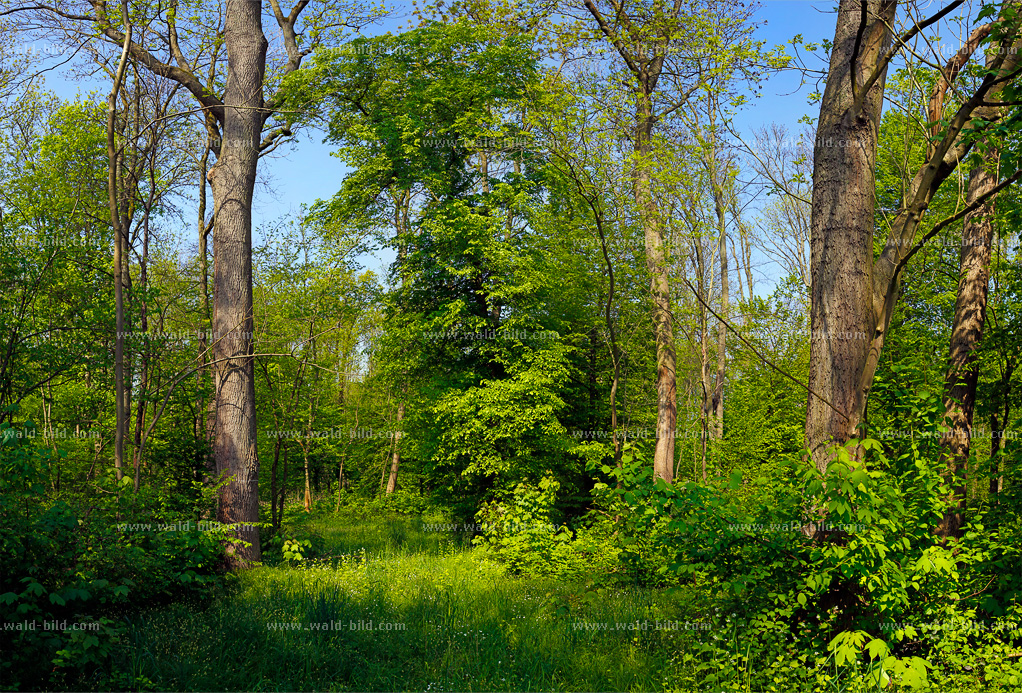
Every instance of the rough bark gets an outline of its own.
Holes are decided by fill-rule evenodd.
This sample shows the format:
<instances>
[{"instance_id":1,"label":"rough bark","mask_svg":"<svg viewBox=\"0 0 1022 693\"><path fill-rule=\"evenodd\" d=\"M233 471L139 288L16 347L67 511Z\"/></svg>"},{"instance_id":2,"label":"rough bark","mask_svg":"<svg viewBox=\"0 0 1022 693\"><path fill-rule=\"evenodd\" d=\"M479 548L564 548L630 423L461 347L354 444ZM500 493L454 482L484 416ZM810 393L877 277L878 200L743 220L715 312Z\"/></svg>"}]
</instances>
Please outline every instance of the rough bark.
<instances>
[{"instance_id":1,"label":"rough bark","mask_svg":"<svg viewBox=\"0 0 1022 693\"><path fill-rule=\"evenodd\" d=\"M234 541L228 545L228 561L231 567L244 567L260 559L258 520L258 468L254 382L251 211L263 121L263 88L267 43L262 29L260 4L241 0L228 0L226 11L226 43L229 65L224 98L223 138L219 156L209 175L215 206L214 259L214 285L213 348L217 414L214 452L217 474L233 478L221 491L217 520L238 525L235 537L249 543L248 547Z\"/></svg>"},{"instance_id":2,"label":"rough bark","mask_svg":"<svg viewBox=\"0 0 1022 693\"><path fill-rule=\"evenodd\" d=\"M902 41L892 46L891 29L896 2L841 0L827 86L821 104L814 159L811 233L812 321L809 387L805 440L818 469L824 472L830 459L828 448L856 437L898 295L902 269L918 249L945 225L969 212L969 207L933 226L922 239L916 239L919 222L937 190L973 147L974 138L962 136L965 129L999 118L999 109L988 101L1016 74L1020 58L1015 35L1010 33L989 54L990 73L945 122L940 139L931 148L926 162L907 187L901 208L893 220L881 256L873 260L875 158L884 82L888 65ZM977 46L982 26L944 69L945 79L938 81L937 89L946 88ZM911 32L933 23L959 5L952 2ZM928 121L944 120L944 112L930 112ZM1003 182L1005 186L1018 178L1016 174Z\"/></svg>"},{"instance_id":3,"label":"rough bark","mask_svg":"<svg viewBox=\"0 0 1022 693\"><path fill-rule=\"evenodd\" d=\"M819 470L825 470L828 459L826 448L832 441L842 443L854 437L866 397L860 386L862 369L876 325L872 310L872 260L875 196L875 161L884 85L883 75L866 94L860 94L863 76L889 46L896 2L842 0L839 6L836 32L825 93L822 101L814 158L811 230L811 332L809 389L830 401L834 409L813 395L807 400L806 443Z\"/></svg>"},{"instance_id":4,"label":"rough bark","mask_svg":"<svg viewBox=\"0 0 1022 693\"><path fill-rule=\"evenodd\" d=\"M958 288L950 344L944 396L946 431L942 438L946 478L953 486L955 507L947 511L937 530L940 536L959 536L967 501L966 494L966 479L979 370L976 354L983 332L986 312L994 227L993 197L989 199L966 217L963 226ZM997 156L993 157L971 171L967 192L967 203L971 203L989 193L997 184Z\"/></svg>"}]
</instances>

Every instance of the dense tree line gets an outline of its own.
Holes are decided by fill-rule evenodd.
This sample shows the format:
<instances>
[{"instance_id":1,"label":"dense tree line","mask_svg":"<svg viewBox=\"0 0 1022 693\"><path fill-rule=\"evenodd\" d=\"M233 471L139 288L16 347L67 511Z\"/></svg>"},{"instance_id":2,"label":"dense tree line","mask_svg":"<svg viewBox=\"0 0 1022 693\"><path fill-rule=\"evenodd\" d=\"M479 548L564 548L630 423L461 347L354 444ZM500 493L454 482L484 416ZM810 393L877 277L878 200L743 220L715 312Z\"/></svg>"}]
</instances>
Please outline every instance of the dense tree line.
<instances>
[{"instance_id":1,"label":"dense tree line","mask_svg":"<svg viewBox=\"0 0 1022 693\"><path fill-rule=\"evenodd\" d=\"M0 515L15 529L4 538L0 600L13 612L46 614L87 588L120 600L155 571L132 596L134 606L168 599L177 581L201 587L280 552L290 509L443 510L459 522L487 524L480 536L520 570L583 572L581 555L613 554L634 583L711 585L810 638L810 620L847 659L888 621L928 610L945 596L992 617L1011 616L1019 594L1019 308L1018 159L1019 19L1013 3L974 5L955 0L931 15L893 1L839 2L833 42L769 47L756 39L756 8L717 0L442 1L418 9L415 25L397 34L373 32L385 12L361 3L109 4L90 0L76 3L6 3L5 22L77 52L73 64L109 79L109 97L63 102L29 78L43 67L7 51L0 159L0 397L4 475ZM309 201L300 213L254 230L252 208L263 158L307 132L319 132L348 169L331 199ZM734 124L777 73L817 69L823 83L799 132L771 123L749 135ZM126 522L183 518L219 521L223 528L182 549L113 529ZM109 568L106 559L175 552L174 566ZM887 667L909 682L925 674L908 644ZM550 523L575 531L558 538L494 527ZM371 252L393 259L385 276L365 268ZM944 54L937 29L961 36L955 53ZM800 527L784 536L756 533L766 522ZM26 659L14 659L4 672L27 677ZM805 64L805 50L826 53L819 66ZM47 569L41 560L55 546L60 559ZM77 551L86 539L97 547L93 558Z\"/></svg>"}]
</instances>

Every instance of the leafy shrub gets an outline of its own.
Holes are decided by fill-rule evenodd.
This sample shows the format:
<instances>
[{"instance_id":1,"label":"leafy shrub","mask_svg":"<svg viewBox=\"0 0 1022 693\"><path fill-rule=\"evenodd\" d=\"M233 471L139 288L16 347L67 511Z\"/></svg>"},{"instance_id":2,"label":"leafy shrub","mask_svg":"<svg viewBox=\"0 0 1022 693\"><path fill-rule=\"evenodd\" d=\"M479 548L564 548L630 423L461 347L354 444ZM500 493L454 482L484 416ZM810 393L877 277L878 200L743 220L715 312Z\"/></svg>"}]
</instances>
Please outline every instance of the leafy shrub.
<instances>
[{"instance_id":1,"label":"leafy shrub","mask_svg":"<svg viewBox=\"0 0 1022 693\"><path fill-rule=\"evenodd\" d=\"M613 570L616 564L616 550L599 527L586 527L573 532L566 526L557 524L553 518L553 509L560 484L549 475L535 485L520 483L508 500L486 503L476 516L481 533L473 542L482 546L498 560L504 563L510 573L526 575L550 575L573 579L578 579Z\"/></svg>"},{"instance_id":2,"label":"leafy shrub","mask_svg":"<svg viewBox=\"0 0 1022 693\"><path fill-rule=\"evenodd\" d=\"M89 680L100 687L111 674L111 656L119 649L124 631L122 617L133 608L184 597L209 595L221 582L218 572L222 554L221 541L227 530L199 531L194 519L186 531L184 523L163 513L176 503L161 496L162 491L130 496L130 478L118 483L112 473L95 480L100 492L88 497L68 495L57 499L46 498L44 482L48 465L59 463L60 454L35 446L32 424L17 429L5 422L0 425L0 523L5 531L0 536L0 653L0 678L7 689L81 685ZM203 503L211 499L213 491L202 491Z\"/></svg>"},{"instance_id":3,"label":"leafy shrub","mask_svg":"<svg viewBox=\"0 0 1022 693\"><path fill-rule=\"evenodd\" d=\"M965 552L955 556L932 532L947 507L948 490L937 464L922 455L919 446L909 446L896 459L889 459L879 441L863 440L838 449L823 475L805 458L788 459L783 478L762 478L749 485L738 475L708 484L653 481L647 465L636 459L627 460L621 471L605 467L603 472L623 479L622 489L602 489L619 497L627 508L621 513L626 545L623 558L642 562L642 550L661 551L666 558L666 570L703 584L720 593L728 610L745 613L743 630L750 635L745 654L759 671L792 640L832 642L829 662L838 669L851 667L860 680L884 685L894 679L906 686L923 686L929 664L920 655L926 652L908 640L889 643L880 636L883 623L923 618L940 604L958 600L963 580L961 562L972 560ZM803 673L817 669L819 662L805 661ZM864 451L864 460L853 454L856 448Z\"/></svg>"}]
</instances>

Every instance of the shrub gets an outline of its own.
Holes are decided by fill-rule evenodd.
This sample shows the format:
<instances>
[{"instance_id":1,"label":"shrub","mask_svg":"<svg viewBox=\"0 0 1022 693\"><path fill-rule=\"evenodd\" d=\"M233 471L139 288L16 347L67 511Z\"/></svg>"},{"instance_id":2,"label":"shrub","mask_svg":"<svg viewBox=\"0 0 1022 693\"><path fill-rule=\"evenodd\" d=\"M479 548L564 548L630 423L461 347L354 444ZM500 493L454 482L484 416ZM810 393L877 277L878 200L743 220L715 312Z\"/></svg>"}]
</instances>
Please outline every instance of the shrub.
<instances>
[{"instance_id":1,"label":"shrub","mask_svg":"<svg viewBox=\"0 0 1022 693\"><path fill-rule=\"evenodd\" d=\"M553 509L560 484L550 476L546 476L536 485L520 483L508 499L486 503L477 515L477 521L482 533L473 540L503 563L511 574L548 575L572 579L578 579L612 571L617 565L616 550L600 526L584 527L573 533L566 525L558 525L553 518Z\"/></svg>"},{"instance_id":2,"label":"shrub","mask_svg":"<svg viewBox=\"0 0 1022 693\"><path fill-rule=\"evenodd\" d=\"M163 513L176 504L158 491L133 496L128 478L118 482L112 473L95 480L99 491L90 497L80 494L51 500L45 493L46 466L59 462L60 454L35 446L32 423L18 429L5 422L0 425L0 523L5 531L0 536L0 653L0 679L8 689L85 685L103 686L111 674L111 655L120 647L124 629L123 618L130 609L192 595L207 595L222 582L217 570L222 556L223 528L208 532L182 530L184 523ZM214 491L203 491L199 495L208 502ZM175 520L173 532L167 528Z\"/></svg>"}]
</instances>

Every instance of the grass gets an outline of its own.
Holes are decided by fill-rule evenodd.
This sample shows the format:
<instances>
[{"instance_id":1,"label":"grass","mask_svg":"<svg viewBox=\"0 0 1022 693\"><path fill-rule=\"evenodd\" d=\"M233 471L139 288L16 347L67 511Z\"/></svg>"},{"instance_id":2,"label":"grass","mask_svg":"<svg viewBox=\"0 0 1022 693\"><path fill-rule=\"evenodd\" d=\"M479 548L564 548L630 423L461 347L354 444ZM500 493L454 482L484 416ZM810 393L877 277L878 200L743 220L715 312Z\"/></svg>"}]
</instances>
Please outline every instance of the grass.
<instances>
[{"instance_id":1,"label":"grass","mask_svg":"<svg viewBox=\"0 0 1022 693\"><path fill-rule=\"evenodd\" d=\"M876 688L861 671L836 672L825 651L825 642L799 642L749 656L761 644L755 630L738 627L741 620L715 619L708 595L693 589L602 588L555 579L513 577L468 542L467 534L431 531L429 523L443 519L323 513L289 515L286 524L290 536L317 537L324 559L268 566L245 572L219 597L203 605L180 603L134 616L118 668L128 688L183 691L629 691L827 692L859 693ZM1017 689L977 679L977 673L946 666L933 672L933 690L960 693ZM726 627L702 629L714 621Z\"/></svg>"},{"instance_id":2,"label":"grass","mask_svg":"<svg viewBox=\"0 0 1022 693\"><path fill-rule=\"evenodd\" d=\"M340 691L534 691L538 690L633 691L664 690L673 658L697 633L684 626L701 618L676 598L659 591L634 588L597 591L553 580L513 578L458 536L424 531L421 520L392 517L368 521L330 514L300 520L304 530L321 535L330 563L308 567L268 566L244 573L232 591L204 607L182 604L138 616L132 625L125 664L134 679L161 690ZM656 622L680 623L679 630L657 629ZM626 623L645 623L647 630L629 629ZM593 630L593 624L607 624L606 630Z\"/></svg>"}]
</instances>

